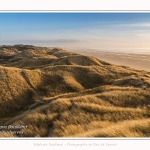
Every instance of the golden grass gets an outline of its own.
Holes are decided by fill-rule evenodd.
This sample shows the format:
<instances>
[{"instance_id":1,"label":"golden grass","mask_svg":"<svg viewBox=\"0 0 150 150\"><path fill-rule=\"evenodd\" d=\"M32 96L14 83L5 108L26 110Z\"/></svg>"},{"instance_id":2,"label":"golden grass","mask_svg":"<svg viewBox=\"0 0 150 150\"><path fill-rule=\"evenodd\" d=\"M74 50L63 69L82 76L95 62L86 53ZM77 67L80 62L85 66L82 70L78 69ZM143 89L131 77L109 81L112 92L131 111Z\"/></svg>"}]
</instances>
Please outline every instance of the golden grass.
<instances>
[{"instance_id":1,"label":"golden grass","mask_svg":"<svg viewBox=\"0 0 150 150\"><path fill-rule=\"evenodd\" d=\"M0 103L1 107L0 112L0 116L5 116L5 117L9 115L13 116L13 113L17 112L22 109L31 104L34 102L34 93L32 89L29 86L24 80L21 76L18 69L8 68L2 68L4 67L0 68L1 79L0 82L1 87L0 88Z\"/></svg>"},{"instance_id":2,"label":"golden grass","mask_svg":"<svg viewBox=\"0 0 150 150\"><path fill-rule=\"evenodd\" d=\"M77 137L133 137L131 138L136 137L149 137L150 135L150 119L145 119L143 120L139 119L141 120L136 120L126 121L120 122L114 125L112 125L109 127L104 128L100 129L96 129L89 131L85 133L74 135Z\"/></svg>"},{"instance_id":3,"label":"golden grass","mask_svg":"<svg viewBox=\"0 0 150 150\"><path fill-rule=\"evenodd\" d=\"M99 95L99 97L107 101L116 106L129 107L136 107L134 108L138 107L147 106L149 103L150 105L149 97L150 99L150 93L148 91L144 91L139 89L138 91L127 91L117 90L109 92L103 92L103 93Z\"/></svg>"},{"instance_id":4,"label":"golden grass","mask_svg":"<svg viewBox=\"0 0 150 150\"><path fill-rule=\"evenodd\" d=\"M11 138L15 137L12 133L8 133L7 132L3 133L0 133L0 137L7 138Z\"/></svg>"},{"instance_id":5,"label":"golden grass","mask_svg":"<svg viewBox=\"0 0 150 150\"><path fill-rule=\"evenodd\" d=\"M85 133L97 129L98 131L107 127L114 125L114 126L120 122L120 123L125 120L132 121L138 119L144 120L143 119L148 117L149 113L147 109L117 107L113 106L108 103L104 103L101 99L97 98L96 93L95 95L67 98L59 98L49 102L46 104L35 109L28 111L24 114L25 113L21 114L21 117L17 116L11 119L12 121L5 122L6 125L11 123L12 124L17 124L28 125L29 128L21 130L24 132L23 136L28 137L45 137L49 136L54 137L78 137L79 135L87 137ZM128 136L138 137L139 135L131 132L129 136L128 132L121 135L123 136ZM96 136L94 133L92 137ZM116 134L116 137L120 135ZM113 134L117 133L118 130ZM111 136L113 135L108 135Z\"/></svg>"},{"instance_id":6,"label":"golden grass","mask_svg":"<svg viewBox=\"0 0 150 150\"><path fill-rule=\"evenodd\" d=\"M60 49L29 46L14 46L7 48L7 46L4 48L0 48L0 86L0 123L4 125L27 125L27 127L19 130L24 133L19 135L1 132L0 137L150 137L150 122L149 117L150 107L150 76L148 72L144 71L135 70L128 67L115 66L92 57L85 56L70 52Z\"/></svg>"}]
</instances>

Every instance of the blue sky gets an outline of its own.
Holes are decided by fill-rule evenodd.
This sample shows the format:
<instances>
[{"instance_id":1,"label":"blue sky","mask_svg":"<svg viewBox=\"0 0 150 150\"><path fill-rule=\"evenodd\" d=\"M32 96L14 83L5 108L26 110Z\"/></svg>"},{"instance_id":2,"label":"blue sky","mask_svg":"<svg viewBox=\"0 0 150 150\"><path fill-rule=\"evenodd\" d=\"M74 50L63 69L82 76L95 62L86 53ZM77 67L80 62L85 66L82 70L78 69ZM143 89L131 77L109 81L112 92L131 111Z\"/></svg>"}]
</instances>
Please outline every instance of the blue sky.
<instances>
[{"instance_id":1,"label":"blue sky","mask_svg":"<svg viewBox=\"0 0 150 150\"><path fill-rule=\"evenodd\" d=\"M150 50L150 13L123 13L119 12L117 13L111 12L107 12L93 13L95 12L87 13L63 13L55 12L43 13L45 12L37 13L33 12L23 13L20 12L16 13L8 13L0 12L0 45L4 45L6 44L10 45L17 44L31 44L40 46L59 47L70 49L87 49L114 50L131 50L135 49L139 51L142 50Z\"/></svg>"}]
</instances>

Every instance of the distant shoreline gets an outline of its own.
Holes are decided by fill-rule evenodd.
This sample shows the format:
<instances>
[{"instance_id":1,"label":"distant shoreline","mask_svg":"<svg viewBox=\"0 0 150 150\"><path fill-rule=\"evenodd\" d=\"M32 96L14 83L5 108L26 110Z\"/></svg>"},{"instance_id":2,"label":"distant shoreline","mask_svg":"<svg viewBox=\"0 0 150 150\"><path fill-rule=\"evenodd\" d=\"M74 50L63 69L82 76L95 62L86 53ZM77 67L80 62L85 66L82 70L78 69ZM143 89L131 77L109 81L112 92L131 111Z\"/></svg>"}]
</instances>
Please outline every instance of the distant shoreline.
<instances>
[{"instance_id":1,"label":"distant shoreline","mask_svg":"<svg viewBox=\"0 0 150 150\"><path fill-rule=\"evenodd\" d=\"M101 60L105 61L109 63L116 64L114 65L128 66L135 69L141 70L150 71L150 54L142 53L144 54L138 54L137 52L137 54L133 52L121 52L113 51L115 52L107 51L96 50L94 49L81 50L77 49L79 50L71 50L71 51L86 55L95 57Z\"/></svg>"}]
</instances>

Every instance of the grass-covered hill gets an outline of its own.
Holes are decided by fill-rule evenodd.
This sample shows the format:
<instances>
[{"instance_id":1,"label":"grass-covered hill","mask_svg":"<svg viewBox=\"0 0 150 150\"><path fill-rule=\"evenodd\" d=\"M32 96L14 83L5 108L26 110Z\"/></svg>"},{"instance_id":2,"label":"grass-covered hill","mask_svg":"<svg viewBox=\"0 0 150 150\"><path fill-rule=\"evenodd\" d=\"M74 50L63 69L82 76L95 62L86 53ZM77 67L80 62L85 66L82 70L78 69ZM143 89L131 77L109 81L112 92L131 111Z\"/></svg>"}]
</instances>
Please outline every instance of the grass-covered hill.
<instances>
[{"instance_id":1,"label":"grass-covered hill","mask_svg":"<svg viewBox=\"0 0 150 150\"><path fill-rule=\"evenodd\" d=\"M113 65L93 57L85 56L57 48L37 47L30 45L16 45L12 46L1 46L0 49L0 126L5 126L8 127L10 125L14 126L21 125L27 127L18 129L23 134L18 134L14 132L2 132L2 127L0 130L0 137L150 137L150 73L143 70L137 70L124 66L119 66ZM5 129L5 131L9 131L9 129Z\"/></svg>"}]
</instances>

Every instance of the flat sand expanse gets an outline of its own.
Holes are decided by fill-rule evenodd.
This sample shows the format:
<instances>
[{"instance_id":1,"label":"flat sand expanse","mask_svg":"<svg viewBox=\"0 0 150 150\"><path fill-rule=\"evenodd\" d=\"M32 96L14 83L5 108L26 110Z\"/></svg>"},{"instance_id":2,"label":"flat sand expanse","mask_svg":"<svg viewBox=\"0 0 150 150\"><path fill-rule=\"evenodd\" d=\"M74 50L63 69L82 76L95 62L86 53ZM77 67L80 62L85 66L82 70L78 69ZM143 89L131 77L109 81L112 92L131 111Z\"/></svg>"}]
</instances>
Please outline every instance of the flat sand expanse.
<instances>
[{"instance_id":1,"label":"flat sand expanse","mask_svg":"<svg viewBox=\"0 0 150 150\"><path fill-rule=\"evenodd\" d=\"M130 53L116 52L112 52L96 50L71 50L71 51L86 55L91 56L93 56L99 59L107 62L113 64L124 66L128 66L135 69L142 70L150 71L150 54L138 54Z\"/></svg>"}]
</instances>

